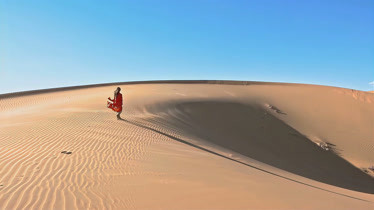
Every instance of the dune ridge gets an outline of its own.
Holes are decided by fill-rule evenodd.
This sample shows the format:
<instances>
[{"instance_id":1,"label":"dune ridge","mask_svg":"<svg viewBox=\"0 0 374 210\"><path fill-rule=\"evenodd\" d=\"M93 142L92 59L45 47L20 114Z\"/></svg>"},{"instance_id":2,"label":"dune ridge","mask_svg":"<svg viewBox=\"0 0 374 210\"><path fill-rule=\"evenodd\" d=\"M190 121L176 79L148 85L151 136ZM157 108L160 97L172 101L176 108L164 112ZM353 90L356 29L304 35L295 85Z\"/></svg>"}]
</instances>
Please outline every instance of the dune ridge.
<instances>
[{"instance_id":1,"label":"dune ridge","mask_svg":"<svg viewBox=\"0 0 374 210\"><path fill-rule=\"evenodd\" d=\"M132 85L153 84L210 84L233 85L278 85L299 86L297 85L306 86L317 86L335 88L345 89L346 88L321 85L313 84L291 83L275 82L253 81L228 80L227 80L151 80L147 81L138 81L120 82L104 83L96 84L82 85L62 87L41 89L25 91L20 91L0 94L0 99L24 96L35 94L49 93L54 92L74 90L89 88L103 87L110 86ZM370 92L374 92L374 91L367 91Z\"/></svg>"},{"instance_id":2,"label":"dune ridge","mask_svg":"<svg viewBox=\"0 0 374 210\"><path fill-rule=\"evenodd\" d=\"M248 85L226 84L203 84L199 81L179 83L157 81L151 84L135 84L99 86L81 88L77 87L56 90L0 95L0 209L73 209L92 208L96 209L173 208L292 208L313 209L317 208L362 209L372 209L374 200L372 171L363 172L374 163L372 155L374 148L373 138L374 98L371 93L339 88L310 85L291 85L260 83L252 83ZM106 98L111 95L118 85L122 87L124 98L123 120L117 121L114 113L105 107ZM327 142L334 146L328 152L316 143Z\"/></svg>"}]
</instances>

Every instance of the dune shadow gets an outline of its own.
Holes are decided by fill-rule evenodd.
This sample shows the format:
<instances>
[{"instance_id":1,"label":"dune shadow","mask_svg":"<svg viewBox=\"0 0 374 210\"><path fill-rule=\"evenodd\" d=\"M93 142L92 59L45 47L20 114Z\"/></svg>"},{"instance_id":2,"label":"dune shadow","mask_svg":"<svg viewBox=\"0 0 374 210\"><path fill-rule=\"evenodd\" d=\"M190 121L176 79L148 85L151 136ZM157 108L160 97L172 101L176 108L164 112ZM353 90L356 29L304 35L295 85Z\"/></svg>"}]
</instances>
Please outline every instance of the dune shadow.
<instances>
[{"instance_id":1,"label":"dune shadow","mask_svg":"<svg viewBox=\"0 0 374 210\"><path fill-rule=\"evenodd\" d=\"M370 201L363 199L336 192L329 190L316 186L300 181L290 178L281 175L261 168L252 165L244 162L218 153L211 150L198 145L196 145L190 142L158 130L141 124L133 121L130 121L122 118L118 120L120 120L133 125L136 126L155 132L162 135L179 142L201 150L209 153L232 161L263 172L269 174L273 175L277 177L291 181L300 184L313 188L338 195L350 198L367 202L371 202Z\"/></svg>"},{"instance_id":2,"label":"dune shadow","mask_svg":"<svg viewBox=\"0 0 374 210\"><path fill-rule=\"evenodd\" d=\"M256 160L307 178L328 184L348 189L366 193L374 194L374 179L370 176L354 166L332 151L325 151L299 132L271 114L261 106L257 106L244 104L227 102L208 101L206 102L187 102L176 105L177 111L176 117L188 123L190 125L180 129L185 132L215 144ZM172 118L169 122L173 122Z\"/></svg>"}]
</instances>

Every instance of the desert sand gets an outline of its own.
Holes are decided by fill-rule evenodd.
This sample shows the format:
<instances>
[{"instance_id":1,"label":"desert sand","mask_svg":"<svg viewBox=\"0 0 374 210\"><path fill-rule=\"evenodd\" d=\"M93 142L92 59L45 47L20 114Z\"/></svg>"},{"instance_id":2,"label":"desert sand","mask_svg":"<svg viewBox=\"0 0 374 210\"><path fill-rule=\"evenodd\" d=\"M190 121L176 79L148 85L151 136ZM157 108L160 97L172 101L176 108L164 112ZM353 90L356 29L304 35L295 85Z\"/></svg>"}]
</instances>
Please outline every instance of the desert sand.
<instances>
[{"instance_id":1,"label":"desert sand","mask_svg":"<svg viewBox=\"0 0 374 210\"><path fill-rule=\"evenodd\" d=\"M170 81L149 83L125 83L44 90L0 95L0 209L215 209L219 208L238 209L374 209L374 171L370 169L374 164L374 93L334 87L312 85L276 83L215 81L179 82ZM106 99L113 96L113 92L117 86L121 86L124 99L123 120L117 120L114 112L106 107Z\"/></svg>"}]
</instances>

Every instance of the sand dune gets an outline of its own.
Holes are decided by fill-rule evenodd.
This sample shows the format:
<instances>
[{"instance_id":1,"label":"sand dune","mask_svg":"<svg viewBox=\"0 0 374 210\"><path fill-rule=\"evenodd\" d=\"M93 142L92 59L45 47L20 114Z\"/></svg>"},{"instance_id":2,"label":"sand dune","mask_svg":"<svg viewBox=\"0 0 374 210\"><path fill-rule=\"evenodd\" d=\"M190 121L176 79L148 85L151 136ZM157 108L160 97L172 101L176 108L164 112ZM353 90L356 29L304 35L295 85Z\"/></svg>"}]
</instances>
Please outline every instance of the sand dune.
<instances>
[{"instance_id":1,"label":"sand dune","mask_svg":"<svg viewBox=\"0 0 374 210\"><path fill-rule=\"evenodd\" d=\"M180 82L166 81L149 83L126 83L75 87L0 95L0 209L85 209L163 208L213 208L342 209L372 209L374 201L374 171L368 169L374 165L374 97L372 93L340 88L310 85L271 83L219 81L186 81ZM124 101L123 120L116 120L114 113L105 107L106 97L111 96L117 84L123 89Z\"/></svg>"}]
</instances>

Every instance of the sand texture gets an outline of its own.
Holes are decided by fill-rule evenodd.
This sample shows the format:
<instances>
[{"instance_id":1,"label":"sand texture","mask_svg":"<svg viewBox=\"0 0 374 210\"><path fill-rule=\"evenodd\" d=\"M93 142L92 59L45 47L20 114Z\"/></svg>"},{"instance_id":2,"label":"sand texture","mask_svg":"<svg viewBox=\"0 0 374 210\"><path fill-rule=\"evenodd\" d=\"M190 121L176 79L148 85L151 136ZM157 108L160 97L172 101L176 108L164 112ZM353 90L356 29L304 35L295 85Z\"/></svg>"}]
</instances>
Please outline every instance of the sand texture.
<instances>
[{"instance_id":1,"label":"sand texture","mask_svg":"<svg viewBox=\"0 0 374 210\"><path fill-rule=\"evenodd\" d=\"M219 208L230 209L374 209L374 93L333 87L311 85L250 82L169 82L128 83L68 88L0 95L0 209L215 209ZM121 86L124 99L124 109L121 120L117 120L114 112L106 107L106 99L112 96L116 86Z\"/></svg>"}]
</instances>

